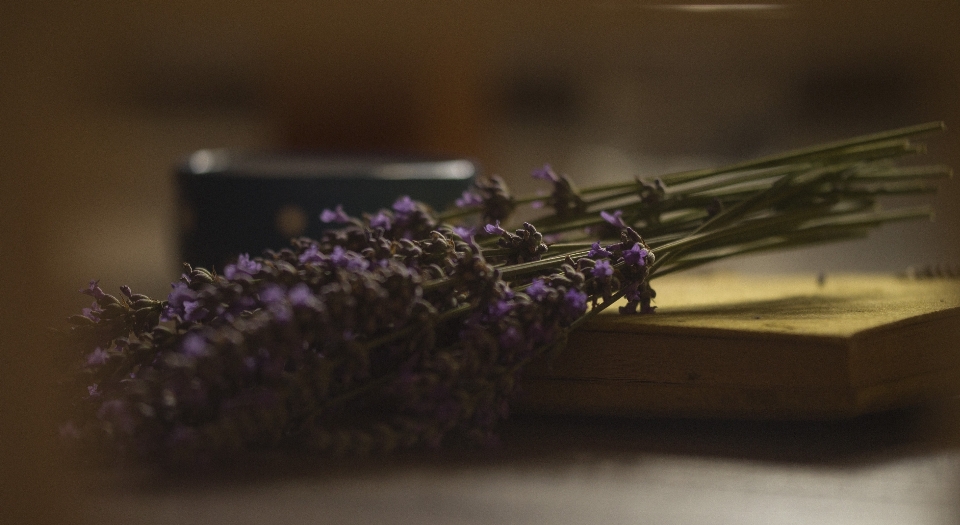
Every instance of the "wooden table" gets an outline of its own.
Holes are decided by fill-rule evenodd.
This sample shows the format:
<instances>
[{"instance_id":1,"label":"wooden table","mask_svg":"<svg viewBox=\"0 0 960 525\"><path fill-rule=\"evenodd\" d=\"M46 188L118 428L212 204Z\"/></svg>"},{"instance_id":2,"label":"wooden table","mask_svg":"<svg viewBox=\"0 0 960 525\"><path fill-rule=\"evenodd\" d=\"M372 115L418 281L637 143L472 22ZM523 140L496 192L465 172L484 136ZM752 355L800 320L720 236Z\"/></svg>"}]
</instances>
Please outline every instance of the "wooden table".
<instances>
[{"instance_id":1,"label":"wooden table","mask_svg":"<svg viewBox=\"0 0 960 525\"><path fill-rule=\"evenodd\" d=\"M954 399L936 406L834 422L752 422L721 420L626 419L522 416L505 425L502 446L491 452L451 451L412 454L394 458L328 463L312 458L270 458L205 475L158 474L151 471L99 471L94 473L91 515L99 520L125 524L359 524L382 523L413 524L655 523L660 524L954 524L960 522L960 400Z\"/></svg>"}]
</instances>

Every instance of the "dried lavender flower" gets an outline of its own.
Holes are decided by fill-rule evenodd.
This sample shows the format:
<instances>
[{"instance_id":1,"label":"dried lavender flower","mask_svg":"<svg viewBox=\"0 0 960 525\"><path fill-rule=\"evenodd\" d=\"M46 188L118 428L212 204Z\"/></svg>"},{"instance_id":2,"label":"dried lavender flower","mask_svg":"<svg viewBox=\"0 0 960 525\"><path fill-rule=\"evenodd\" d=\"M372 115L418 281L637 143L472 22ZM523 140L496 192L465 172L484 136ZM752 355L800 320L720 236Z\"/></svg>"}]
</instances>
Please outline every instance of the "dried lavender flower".
<instances>
[{"instance_id":1,"label":"dried lavender flower","mask_svg":"<svg viewBox=\"0 0 960 525\"><path fill-rule=\"evenodd\" d=\"M552 206L557 217L566 217L586 210L587 204L570 178L565 175L558 175L549 164L532 172L533 178L550 182L553 186L553 190L548 200Z\"/></svg>"},{"instance_id":2,"label":"dried lavender flower","mask_svg":"<svg viewBox=\"0 0 960 525\"><path fill-rule=\"evenodd\" d=\"M499 221L506 220L514 211L516 204L504 180L496 175L480 176L474 183L472 187L464 193L462 197L456 201L457 206L463 208L479 207L484 223L492 223Z\"/></svg>"}]
</instances>

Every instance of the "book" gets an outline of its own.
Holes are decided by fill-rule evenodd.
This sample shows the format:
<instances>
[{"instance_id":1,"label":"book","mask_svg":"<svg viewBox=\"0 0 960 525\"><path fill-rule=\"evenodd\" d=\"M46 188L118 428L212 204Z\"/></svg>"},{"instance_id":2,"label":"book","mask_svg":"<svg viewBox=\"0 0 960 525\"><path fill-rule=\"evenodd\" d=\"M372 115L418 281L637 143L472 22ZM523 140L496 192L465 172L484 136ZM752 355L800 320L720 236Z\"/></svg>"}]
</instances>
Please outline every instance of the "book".
<instances>
[{"instance_id":1,"label":"book","mask_svg":"<svg viewBox=\"0 0 960 525\"><path fill-rule=\"evenodd\" d=\"M750 276L721 274L675 275L652 281L658 294L653 315L619 315L615 304L570 335L567 348L530 365L524 374L520 411L590 415L699 417L769 419L823 419L842 418L918 404L960 394L960 280L945 278L918 279L904 276L840 274L836 275Z\"/></svg>"}]
</instances>

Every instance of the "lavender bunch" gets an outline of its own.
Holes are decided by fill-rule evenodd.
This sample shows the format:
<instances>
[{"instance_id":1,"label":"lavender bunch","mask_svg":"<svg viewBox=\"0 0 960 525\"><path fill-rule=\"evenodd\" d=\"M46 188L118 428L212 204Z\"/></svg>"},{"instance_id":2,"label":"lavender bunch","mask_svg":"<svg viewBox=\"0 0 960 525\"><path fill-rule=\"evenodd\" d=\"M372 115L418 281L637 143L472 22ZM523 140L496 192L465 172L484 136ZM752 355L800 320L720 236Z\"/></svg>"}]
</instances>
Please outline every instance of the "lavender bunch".
<instances>
[{"instance_id":1,"label":"lavender bunch","mask_svg":"<svg viewBox=\"0 0 960 525\"><path fill-rule=\"evenodd\" d=\"M370 229L377 215L325 235L321 240L300 239L290 248L253 258L243 255L220 275L189 265L165 301L156 301L123 289L120 298L107 294L93 281L84 292L93 297L93 304L71 320L70 342L77 368L78 418L64 427L63 432L137 456L173 460L228 457L244 450L290 446L336 453L386 451L418 445L437 446L445 439L491 443L496 423L506 417L521 365L561 339L564 330L586 312L585 275L567 264L538 278L524 291L514 290L476 246L449 228L440 227L421 240L404 238L417 229L408 225L394 230L403 234L393 237L381 227ZM393 211L406 206L410 201L401 198Z\"/></svg>"},{"instance_id":2,"label":"lavender bunch","mask_svg":"<svg viewBox=\"0 0 960 525\"><path fill-rule=\"evenodd\" d=\"M288 248L255 257L242 255L220 273L187 266L165 300L154 300L122 287L120 296L109 295L93 281L83 292L94 299L64 333L66 353L74 368L72 379L76 417L60 429L67 438L129 456L176 462L225 459L250 450L287 447L336 454L381 452L460 441L484 444L496 442L495 426L507 416L526 362L562 348L570 331L622 298L621 314L654 313L652 278L738 254L857 237L881 223L929 215L927 209L876 210L879 196L930 192L924 181L950 174L944 167L896 168L888 159L919 150L903 138L942 127L936 124L912 127L711 170L666 175L650 183L639 179L620 184L577 189L571 180L546 167L533 175L554 185L550 214L511 231L501 226L515 207L538 199L512 197L501 178L481 179L458 203L458 209L438 215L424 205L402 196L389 210L354 218L339 209L325 210L320 220L341 226L316 239L296 238ZM486 225L480 232L446 223L452 218L478 215ZM544 233L565 238L547 243Z\"/></svg>"}]
</instances>

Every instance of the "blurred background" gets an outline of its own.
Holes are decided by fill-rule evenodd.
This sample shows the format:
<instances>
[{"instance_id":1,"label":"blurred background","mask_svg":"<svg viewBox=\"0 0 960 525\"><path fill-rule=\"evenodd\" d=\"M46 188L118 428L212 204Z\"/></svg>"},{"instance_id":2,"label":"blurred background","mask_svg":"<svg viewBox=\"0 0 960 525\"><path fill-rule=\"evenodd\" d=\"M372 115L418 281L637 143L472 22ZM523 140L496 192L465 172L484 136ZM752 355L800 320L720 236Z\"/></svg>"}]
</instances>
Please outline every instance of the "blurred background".
<instances>
[{"instance_id":1,"label":"blurred background","mask_svg":"<svg viewBox=\"0 0 960 525\"><path fill-rule=\"evenodd\" d=\"M3 496L16 497L31 519L56 519L57 506L33 505L27 495L59 490L49 474L57 462L46 455L40 420L54 405L39 380L54 361L32 334L84 304L73 292L93 277L113 291L122 283L151 295L163 295L178 273L174 166L196 149L372 151L463 156L476 160L485 172L503 175L519 194L537 189L528 172L547 162L580 184L708 166L848 136L934 120L960 131L960 6L957 1L688 4L639 0L461 1L176 1L6 2L0 9L0 268L3 279L3 371L4 440L31 446L5 470ZM725 267L752 271L898 271L909 265L960 261L960 184L953 182L935 198L936 223L888 226L865 242L728 262ZM928 161L960 166L959 131L931 138Z\"/></svg>"},{"instance_id":2,"label":"blurred background","mask_svg":"<svg viewBox=\"0 0 960 525\"><path fill-rule=\"evenodd\" d=\"M636 0L579 0L540 2L289 2L33 3L4 18L4 99L13 114L3 120L15 144L5 176L22 179L17 198L38 207L36 243L66 291L94 277L113 289L122 284L160 295L178 274L173 167L194 149L224 147L260 151L310 150L439 154L475 158L486 172L503 175L519 194L537 189L528 172L547 162L582 184L703 167L852 135L939 119L960 129L960 43L958 2L667 4ZM871 242L803 255L794 254L735 263L751 270L898 270L907 265L958 259L956 185L948 185L937 201L938 223L889 227ZM953 133L931 139L931 162L956 160L960 135Z\"/></svg>"}]
</instances>

